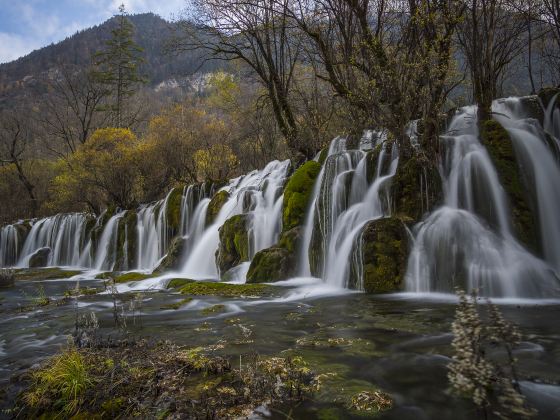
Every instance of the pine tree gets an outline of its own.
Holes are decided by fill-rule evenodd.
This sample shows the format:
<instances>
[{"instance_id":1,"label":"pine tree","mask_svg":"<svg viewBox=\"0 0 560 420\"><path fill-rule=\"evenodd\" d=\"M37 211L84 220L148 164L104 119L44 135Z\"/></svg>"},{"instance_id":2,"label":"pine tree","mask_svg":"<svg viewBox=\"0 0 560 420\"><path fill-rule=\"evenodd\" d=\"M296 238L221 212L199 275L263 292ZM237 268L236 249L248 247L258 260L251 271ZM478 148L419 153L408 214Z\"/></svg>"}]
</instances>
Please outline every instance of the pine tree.
<instances>
[{"instance_id":1,"label":"pine tree","mask_svg":"<svg viewBox=\"0 0 560 420\"><path fill-rule=\"evenodd\" d=\"M120 128L128 126L124 121L125 100L136 92L140 84L147 82L139 72L139 67L144 61L142 55L143 49L133 41L134 27L128 17L123 4L119 8L119 13L116 17L117 27L111 31L112 37L107 41L105 50L95 54L95 64L97 68L94 74L99 83L105 86L111 99L105 109L113 113L113 124Z\"/></svg>"}]
</instances>

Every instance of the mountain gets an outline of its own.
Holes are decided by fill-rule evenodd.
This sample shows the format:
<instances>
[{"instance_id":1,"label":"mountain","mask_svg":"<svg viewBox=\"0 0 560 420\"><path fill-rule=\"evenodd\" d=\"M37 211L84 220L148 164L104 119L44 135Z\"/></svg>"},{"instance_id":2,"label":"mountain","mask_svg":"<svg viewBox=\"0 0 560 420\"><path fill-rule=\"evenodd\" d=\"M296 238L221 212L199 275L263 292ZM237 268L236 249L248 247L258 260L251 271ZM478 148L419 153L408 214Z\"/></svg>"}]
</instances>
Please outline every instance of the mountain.
<instances>
[{"instance_id":1,"label":"mountain","mask_svg":"<svg viewBox=\"0 0 560 420\"><path fill-rule=\"evenodd\" d=\"M90 65L92 55L103 48L106 40L110 38L112 29L117 22L114 17L99 25L80 31L60 42L44 47L14 61L0 65L0 106L24 100L41 89L41 79L52 77L58 68L64 65L71 65L84 68ZM145 63L141 66L141 73L147 77L150 86L155 87L159 85L174 85L176 80L186 80L198 70L208 71L217 67L215 63L204 63L199 52L186 52L178 54L172 54L167 51L166 44L173 34L176 25L152 13L129 15L130 20L135 27L135 40L144 50Z\"/></svg>"}]
</instances>

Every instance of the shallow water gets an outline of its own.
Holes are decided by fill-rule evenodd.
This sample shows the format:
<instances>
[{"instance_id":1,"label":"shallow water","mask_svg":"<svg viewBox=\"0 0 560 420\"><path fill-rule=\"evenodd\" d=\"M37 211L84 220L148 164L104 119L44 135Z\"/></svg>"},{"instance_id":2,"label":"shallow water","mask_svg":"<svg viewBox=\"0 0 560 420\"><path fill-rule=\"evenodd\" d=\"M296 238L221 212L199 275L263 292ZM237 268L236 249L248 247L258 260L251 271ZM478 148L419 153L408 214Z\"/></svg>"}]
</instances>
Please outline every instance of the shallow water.
<instances>
[{"instance_id":1,"label":"shallow water","mask_svg":"<svg viewBox=\"0 0 560 420\"><path fill-rule=\"evenodd\" d=\"M220 352L238 360L240 355L256 352L265 355L300 353L318 373L333 372L339 374L340 388L320 391L312 400L295 407L273 407L272 418L286 418L279 412L290 413L296 418L352 418L352 414L341 404L332 402L339 396L379 387L395 399L395 407L379 416L388 419L468 419L477 416L472 407L448 393L446 375L451 353L450 326L455 308L453 300L446 296L433 299L415 295L372 296L358 293L346 293L335 289L325 290L312 279L296 279L283 284L278 297L253 299L197 297L178 310L162 310L161 306L181 300L183 296L172 291L158 290L140 292L141 303L132 314L128 303L137 290L120 295L127 314L127 326L133 336L167 339L193 347L222 343ZM95 311L100 321L101 334L114 334L111 296L105 294L82 297L63 306L51 305L30 311L18 310L31 301L40 282L49 297L61 298L65 290L75 287L75 279L43 281L18 281L14 288L0 290L0 386L5 388L0 408L9 408L21 385L19 375L65 345L74 327L76 310L83 314ZM532 405L540 409L540 418L558 418L560 403L560 334L557 323L560 313L560 304L552 302L545 305L527 301L501 305L505 317L519 325L525 340L516 352L520 374L525 380L522 386ZM225 313L205 315L200 311L217 303L226 305ZM103 287L102 280L80 280L80 287Z\"/></svg>"}]
</instances>

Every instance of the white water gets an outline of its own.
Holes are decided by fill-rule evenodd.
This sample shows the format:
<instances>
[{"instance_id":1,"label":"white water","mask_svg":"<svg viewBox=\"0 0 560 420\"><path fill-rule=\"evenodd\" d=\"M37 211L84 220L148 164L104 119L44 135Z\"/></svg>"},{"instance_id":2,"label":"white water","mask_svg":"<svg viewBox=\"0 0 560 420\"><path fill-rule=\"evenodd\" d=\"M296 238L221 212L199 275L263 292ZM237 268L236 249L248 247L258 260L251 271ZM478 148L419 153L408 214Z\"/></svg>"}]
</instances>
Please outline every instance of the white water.
<instances>
[{"instance_id":1,"label":"white water","mask_svg":"<svg viewBox=\"0 0 560 420\"><path fill-rule=\"evenodd\" d=\"M249 231L250 257L260 250L272 245L277 241L281 226L281 220L280 215L282 203L281 190L286 177L289 166L289 160L281 162L277 161L270 162L262 171L254 171L246 175L230 181L229 185L222 189L229 192L229 198L219 212L213 224L207 227L194 247L190 252L183 267L180 271L182 276L194 279L218 279L219 275L215 260L215 254L219 244L219 229L227 219L235 215L245 212L249 214L250 226Z\"/></svg>"},{"instance_id":2,"label":"white water","mask_svg":"<svg viewBox=\"0 0 560 420\"><path fill-rule=\"evenodd\" d=\"M124 213L119 213L112 216L107 223L99 240L94 262L93 266L96 270L105 271L112 271L116 262L117 249L118 229L119 220L123 217Z\"/></svg>"},{"instance_id":3,"label":"white water","mask_svg":"<svg viewBox=\"0 0 560 420\"><path fill-rule=\"evenodd\" d=\"M0 229L0 267L10 267L16 264L18 260L19 250L19 241L17 229L14 225L6 225Z\"/></svg>"},{"instance_id":4,"label":"white water","mask_svg":"<svg viewBox=\"0 0 560 420\"><path fill-rule=\"evenodd\" d=\"M505 194L493 165L478 137L475 107L467 107L455 116L442 140L447 151L442 167L444 182L445 206L432 213L427 219L416 227L413 248L409 257L406 279L406 291L418 293L451 293L457 285L470 291L478 288L480 295L504 298L549 298L559 291L559 280L552 266L529 253L513 236L510 226L510 212ZM556 173L550 165L551 154L532 143L543 141L531 137L527 131L515 133L516 128L512 128L510 132L516 144L534 147L539 153L523 150L522 154L537 166L537 156L545 161L541 168L535 169L554 177ZM560 204L560 199L554 197L554 189L550 186L550 201L541 203L550 210ZM548 221L553 236L558 224ZM495 104L495 111L504 112L505 108ZM550 185L543 179L545 190Z\"/></svg>"}]
</instances>

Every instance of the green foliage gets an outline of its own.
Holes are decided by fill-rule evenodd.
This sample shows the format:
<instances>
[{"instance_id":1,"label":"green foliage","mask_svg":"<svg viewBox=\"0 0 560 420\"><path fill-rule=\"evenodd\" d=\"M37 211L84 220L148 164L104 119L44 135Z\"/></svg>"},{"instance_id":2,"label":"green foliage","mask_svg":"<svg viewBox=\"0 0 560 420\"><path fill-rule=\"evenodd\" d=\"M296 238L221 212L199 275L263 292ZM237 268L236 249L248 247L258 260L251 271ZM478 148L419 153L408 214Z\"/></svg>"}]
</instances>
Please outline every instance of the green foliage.
<instances>
[{"instance_id":1,"label":"green foliage","mask_svg":"<svg viewBox=\"0 0 560 420\"><path fill-rule=\"evenodd\" d=\"M117 25L111 32L112 37L106 42L105 50L95 54L95 64L97 68L93 75L96 81L106 87L107 93L114 97L114 101L105 109L114 113L114 124L118 127L128 127L124 120L125 99L131 96L137 91L138 85L147 81L139 74L139 67L144 61L141 55L144 50L133 41L134 27L126 16L124 6L119 9L120 13L116 18Z\"/></svg>"},{"instance_id":2,"label":"green foliage","mask_svg":"<svg viewBox=\"0 0 560 420\"><path fill-rule=\"evenodd\" d=\"M296 170L288 182L284 190L283 219L283 229L288 230L292 228L303 224L305 220L305 216L308 205L309 198L313 190L314 183L321 169L321 165L314 161L308 161Z\"/></svg>"},{"instance_id":3,"label":"green foliage","mask_svg":"<svg viewBox=\"0 0 560 420\"><path fill-rule=\"evenodd\" d=\"M23 396L25 402L31 407L35 409L39 409L44 405L48 404L51 400L56 401L55 406L64 416L72 416L78 412L83 401L83 397L86 391L94 385L81 354L75 348L71 347L60 354L50 359L48 363L42 368L32 373L32 384L29 390Z\"/></svg>"}]
</instances>

